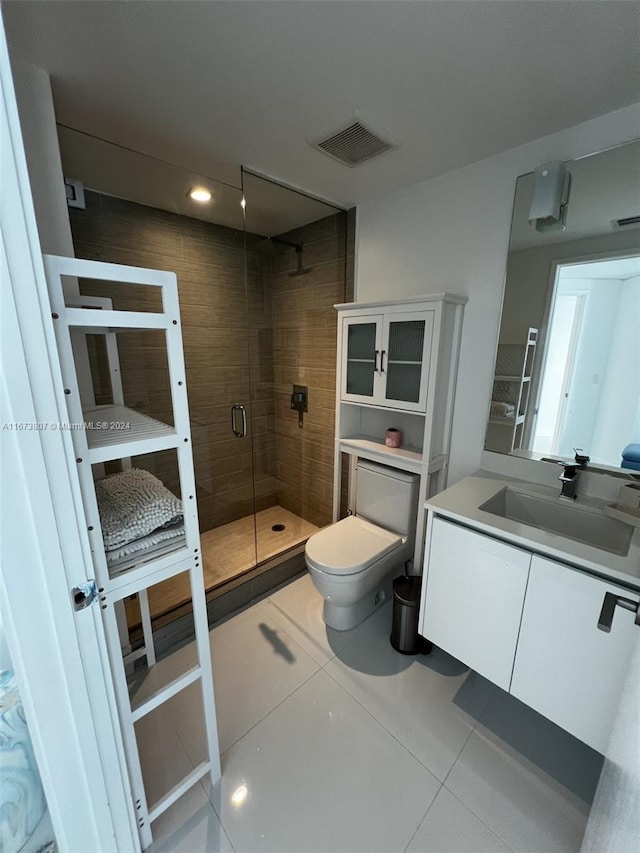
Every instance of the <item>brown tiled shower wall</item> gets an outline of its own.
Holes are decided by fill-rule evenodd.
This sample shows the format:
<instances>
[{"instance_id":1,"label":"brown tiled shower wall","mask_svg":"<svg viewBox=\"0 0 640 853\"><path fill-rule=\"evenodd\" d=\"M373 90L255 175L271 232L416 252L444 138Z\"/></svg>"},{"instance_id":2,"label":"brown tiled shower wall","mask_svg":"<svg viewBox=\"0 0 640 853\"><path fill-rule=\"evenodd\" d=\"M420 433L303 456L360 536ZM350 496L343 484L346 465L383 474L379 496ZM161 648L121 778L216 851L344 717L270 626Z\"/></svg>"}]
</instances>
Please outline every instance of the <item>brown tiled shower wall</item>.
<instances>
[{"instance_id":1,"label":"brown tiled shower wall","mask_svg":"<svg viewBox=\"0 0 640 853\"><path fill-rule=\"evenodd\" d=\"M87 210L69 209L77 257L169 270L177 273L201 531L247 516L257 510L278 504L319 526L330 522L332 501L336 323L333 304L353 298L353 214L336 214L285 236L304 241L303 265L312 271L296 279L287 274L296 267L296 253L290 248L273 258L263 254L264 239L247 234L248 316L244 290L244 236L242 231L216 225L87 191ZM170 420L168 377L161 333L123 333L117 340L126 404L166 422ZM140 457L133 462L155 473L175 492L179 485L173 453ZM82 293L114 297L114 308L141 308L139 292L117 298L107 284L82 281ZM99 394L97 402L110 402L100 340L90 340L94 378ZM293 383L309 385L309 409L302 430L288 405ZM235 403L245 403L250 413L250 439L237 440L230 431L230 408ZM349 235L345 250L345 224Z\"/></svg>"}]
</instances>

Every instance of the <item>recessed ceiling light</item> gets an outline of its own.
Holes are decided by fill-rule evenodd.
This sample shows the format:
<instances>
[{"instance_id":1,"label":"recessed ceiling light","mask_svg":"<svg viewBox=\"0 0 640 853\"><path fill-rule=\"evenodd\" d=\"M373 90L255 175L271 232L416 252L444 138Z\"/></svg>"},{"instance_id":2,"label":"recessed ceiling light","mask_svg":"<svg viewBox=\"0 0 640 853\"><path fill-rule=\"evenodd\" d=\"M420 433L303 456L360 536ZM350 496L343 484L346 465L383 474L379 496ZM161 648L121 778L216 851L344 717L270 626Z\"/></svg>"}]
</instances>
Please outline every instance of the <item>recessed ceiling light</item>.
<instances>
[{"instance_id":1,"label":"recessed ceiling light","mask_svg":"<svg viewBox=\"0 0 640 853\"><path fill-rule=\"evenodd\" d=\"M211 192L205 188L201 187L193 187L189 192L189 196L194 200L200 202L207 202L211 200L212 196Z\"/></svg>"}]
</instances>

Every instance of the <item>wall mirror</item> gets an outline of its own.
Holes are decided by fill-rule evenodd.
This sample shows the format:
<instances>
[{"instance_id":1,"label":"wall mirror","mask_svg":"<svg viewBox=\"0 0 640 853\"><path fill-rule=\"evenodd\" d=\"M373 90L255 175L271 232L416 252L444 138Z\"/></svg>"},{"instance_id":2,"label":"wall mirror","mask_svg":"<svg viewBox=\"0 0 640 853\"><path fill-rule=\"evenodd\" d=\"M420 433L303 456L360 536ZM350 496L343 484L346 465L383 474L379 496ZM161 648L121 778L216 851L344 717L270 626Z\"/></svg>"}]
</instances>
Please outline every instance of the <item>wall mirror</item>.
<instances>
[{"instance_id":1,"label":"wall mirror","mask_svg":"<svg viewBox=\"0 0 640 853\"><path fill-rule=\"evenodd\" d=\"M506 281L491 402L484 449L540 458L573 457L574 448L582 448L596 465L631 468L621 457L625 448L640 441L640 139L566 164L571 180L564 230L540 231L529 220L535 173L524 174L517 179L507 264Z\"/></svg>"}]
</instances>

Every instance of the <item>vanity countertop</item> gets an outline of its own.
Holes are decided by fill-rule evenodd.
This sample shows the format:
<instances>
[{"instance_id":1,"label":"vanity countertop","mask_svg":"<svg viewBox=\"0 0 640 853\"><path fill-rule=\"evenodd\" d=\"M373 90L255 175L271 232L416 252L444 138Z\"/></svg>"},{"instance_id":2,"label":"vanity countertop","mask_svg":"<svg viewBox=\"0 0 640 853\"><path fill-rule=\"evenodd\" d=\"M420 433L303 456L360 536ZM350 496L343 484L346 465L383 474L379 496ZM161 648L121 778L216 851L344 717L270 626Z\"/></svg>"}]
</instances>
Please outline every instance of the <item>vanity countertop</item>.
<instances>
[{"instance_id":1,"label":"vanity countertop","mask_svg":"<svg viewBox=\"0 0 640 853\"><path fill-rule=\"evenodd\" d=\"M524 547L537 553L557 559L607 579L621 583L640 591L640 528L635 529L627 555L621 556L545 530L537 528L479 509L479 507L507 486L549 499L558 499L558 489L505 477L498 477L492 473L481 470L450 487L427 501L425 505L428 510L499 538ZM575 505L602 509L605 501L580 495Z\"/></svg>"}]
</instances>

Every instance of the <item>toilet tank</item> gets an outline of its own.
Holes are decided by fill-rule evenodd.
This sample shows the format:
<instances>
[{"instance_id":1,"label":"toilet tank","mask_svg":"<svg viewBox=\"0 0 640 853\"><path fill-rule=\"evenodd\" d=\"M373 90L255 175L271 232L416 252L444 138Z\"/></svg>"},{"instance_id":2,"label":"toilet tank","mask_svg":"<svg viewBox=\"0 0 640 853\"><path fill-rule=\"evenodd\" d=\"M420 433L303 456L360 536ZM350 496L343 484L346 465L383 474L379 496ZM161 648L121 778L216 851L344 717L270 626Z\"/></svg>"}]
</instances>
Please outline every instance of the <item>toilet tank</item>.
<instances>
[{"instance_id":1,"label":"toilet tank","mask_svg":"<svg viewBox=\"0 0 640 853\"><path fill-rule=\"evenodd\" d=\"M388 530L404 535L410 535L415 530L418 486L418 475L385 466L358 458L357 469L356 498L356 515L363 518Z\"/></svg>"}]
</instances>

